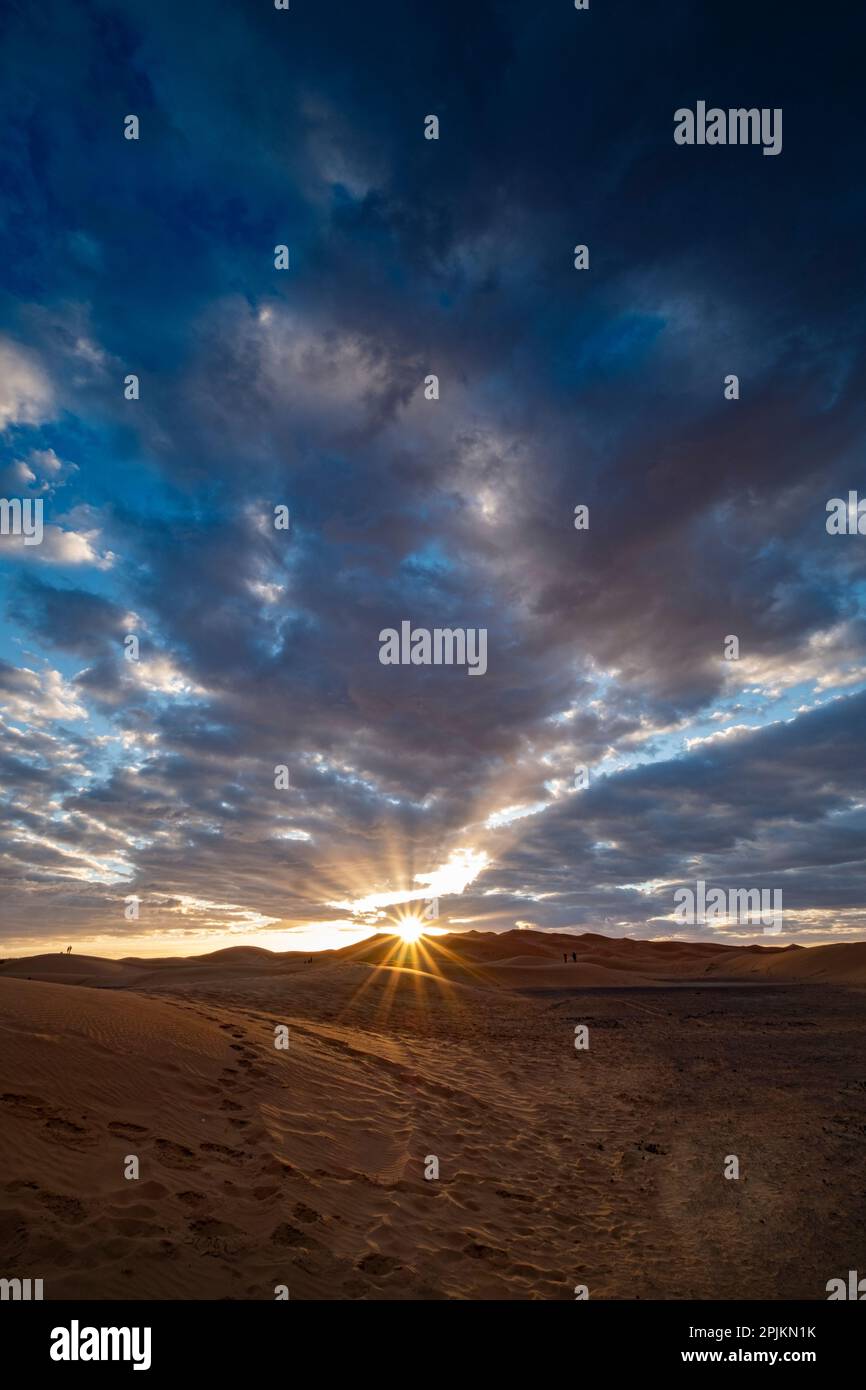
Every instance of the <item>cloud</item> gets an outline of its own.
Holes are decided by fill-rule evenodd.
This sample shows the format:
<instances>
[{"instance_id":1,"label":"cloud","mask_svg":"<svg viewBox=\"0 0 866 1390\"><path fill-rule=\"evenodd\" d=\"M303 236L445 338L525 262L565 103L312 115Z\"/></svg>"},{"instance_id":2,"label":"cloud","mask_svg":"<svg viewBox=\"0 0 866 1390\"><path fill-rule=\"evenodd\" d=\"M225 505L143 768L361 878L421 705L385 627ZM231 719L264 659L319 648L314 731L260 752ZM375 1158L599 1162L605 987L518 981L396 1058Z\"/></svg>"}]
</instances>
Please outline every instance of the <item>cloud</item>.
<instances>
[{"instance_id":1,"label":"cloud","mask_svg":"<svg viewBox=\"0 0 866 1390\"><path fill-rule=\"evenodd\" d=\"M800 936L851 928L864 897L862 767L866 550L824 531L826 499L857 483L866 359L848 284L861 268L850 127L837 118L859 94L856 74L839 65L831 101L814 108L780 161L684 160L669 135L685 64L702 50L745 85L760 85L777 38L770 18L755 18L748 52L696 10L653 65L654 14L636 12L612 56L586 49L565 6L528 38L519 6L445 6L432 25L416 7L386 0L374 36L362 7L341 7L340 41L313 25L301 46L274 45L266 9L237 7L188 54L195 13L160 0L138 9L110 3L65 15L63 61L46 60L38 24L16 12L9 36L20 80L0 93L7 139L0 241L14 280L0 310L2 486L46 502L43 546L2 549L3 674L13 707L0 857L10 930L37 935L62 919L72 935L122 933L122 889L141 892L155 933L334 929L438 892L445 920L669 934L673 888L703 872L731 886L781 882ZM469 683L443 668L382 668L376 635L407 617L417 626L486 627L489 671ZM108 109L139 111L146 138L133 149L109 120L95 129L85 95L97 90ZM822 202L820 226L802 224L802 186ZM94 179L113 190L110 228L93 198ZM591 245L591 272L573 271L575 241ZM441 141L423 141L423 115L440 113ZM290 244L291 271L274 271L273 246ZM724 375L741 374L741 400L724 400ZM291 530L274 531L274 506L290 507ZM141 399L124 400L126 373L140 375ZM741 660L722 659L727 634L740 637ZM123 658L128 633L141 640L139 663ZM290 767L290 789L274 789L274 766ZM575 505L589 506L589 530L574 530ZM427 375L439 376L439 400L424 397Z\"/></svg>"},{"instance_id":2,"label":"cloud","mask_svg":"<svg viewBox=\"0 0 866 1390\"><path fill-rule=\"evenodd\" d=\"M0 553L15 556L20 559L55 566L71 567L90 566L99 570L109 570L118 559L110 550L98 551L97 546L101 533L98 528L80 532L48 523L43 525L41 539L38 544L29 543L24 535L7 534L0 537Z\"/></svg>"},{"instance_id":3,"label":"cloud","mask_svg":"<svg viewBox=\"0 0 866 1390\"><path fill-rule=\"evenodd\" d=\"M26 667L14 667L0 661L0 691L2 691L7 715L13 719L38 724L51 720L73 720L87 717L86 711L77 697L75 691L57 670L48 669L38 672Z\"/></svg>"},{"instance_id":4,"label":"cloud","mask_svg":"<svg viewBox=\"0 0 866 1390\"><path fill-rule=\"evenodd\" d=\"M6 430L11 424L37 424L50 417L53 406L53 391L48 377L35 354L24 346L5 337L0 337L0 431Z\"/></svg>"}]
</instances>

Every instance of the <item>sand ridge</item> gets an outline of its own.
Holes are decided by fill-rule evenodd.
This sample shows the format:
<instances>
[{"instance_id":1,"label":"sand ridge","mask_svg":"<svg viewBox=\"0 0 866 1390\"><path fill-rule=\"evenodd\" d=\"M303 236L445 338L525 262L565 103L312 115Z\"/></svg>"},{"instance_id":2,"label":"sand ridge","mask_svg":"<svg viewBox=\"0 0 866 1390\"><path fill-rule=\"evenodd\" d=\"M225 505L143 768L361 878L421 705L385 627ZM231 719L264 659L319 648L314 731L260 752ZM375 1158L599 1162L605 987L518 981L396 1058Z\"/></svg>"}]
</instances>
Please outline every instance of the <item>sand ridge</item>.
<instances>
[{"instance_id":1,"label":"sand ridge","mask_svg":"<svg viewBox=\"0 0 866 1390\"><path fill-rule=\"evenodd\" d=\"M46 1298L271 1298L282 1283L294 1298L570 1298L581 1280L595 1297L822 1297L825 1279L856 1263L864 1194L839 1178L861 1154L866 1125L866 1087L860 1078L862 991L826 984L829 977L859 978L865 948L720 948L712 943L611 943L596 935L550 940L519 931L490 942L479 934L413 953L384 938L313 959L248 950L159 962L41 957L0 966L0 1243L4 1270L45 1279ZM743 1181L722 1180L723 1158L732 1151L743 1157ZM589 1051L573 1047L577 1024L589 1027ZM274 1048L275 1027L289 1026L289 1050ZM138 1181L122 1176L130 1154L140 1161ZM431 1155L440 1165L438 1181L423 1176ZM791 1165L791 1154L809 1151L809 1165ZM562 963L566 943L582 958Z\"/></svg>"}]
</instances>

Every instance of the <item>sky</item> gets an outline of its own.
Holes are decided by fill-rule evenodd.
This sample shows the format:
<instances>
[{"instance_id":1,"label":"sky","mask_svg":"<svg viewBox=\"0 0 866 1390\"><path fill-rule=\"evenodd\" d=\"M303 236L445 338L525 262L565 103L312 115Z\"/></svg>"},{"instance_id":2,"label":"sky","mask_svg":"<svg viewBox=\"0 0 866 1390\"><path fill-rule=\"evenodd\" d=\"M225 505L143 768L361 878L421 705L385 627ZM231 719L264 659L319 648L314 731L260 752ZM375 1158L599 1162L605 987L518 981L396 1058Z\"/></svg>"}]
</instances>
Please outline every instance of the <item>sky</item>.
<instances>
[{"instance_id":1,"label":"sky","mask_svg":"<svg viewBox=\"0 0 866 1390\"><path fill-rule=\"evenodd\" d=\"M866 536L828 534L827 501L865 487L862 20L855 12L821 25L812 6L592 4L582 12L565 0L290 2L26 3L6 0L0 23L0 497L43 501L42 544L0 535L0 949L6 956L62 948L113 955L193 954L232 944L303 950L345 945L418 910L443 929L600 931L616 936L762 941L762 927L738 919L682 925L674 895L688 885L783 893L785 930L768 945L866 937L864 718L866 711ZM699 102L783 111L783 149L676 144L674 113ZM486 632L486 667L382 664L380 634L402 624Z\"/></svg>"}]
</instances>

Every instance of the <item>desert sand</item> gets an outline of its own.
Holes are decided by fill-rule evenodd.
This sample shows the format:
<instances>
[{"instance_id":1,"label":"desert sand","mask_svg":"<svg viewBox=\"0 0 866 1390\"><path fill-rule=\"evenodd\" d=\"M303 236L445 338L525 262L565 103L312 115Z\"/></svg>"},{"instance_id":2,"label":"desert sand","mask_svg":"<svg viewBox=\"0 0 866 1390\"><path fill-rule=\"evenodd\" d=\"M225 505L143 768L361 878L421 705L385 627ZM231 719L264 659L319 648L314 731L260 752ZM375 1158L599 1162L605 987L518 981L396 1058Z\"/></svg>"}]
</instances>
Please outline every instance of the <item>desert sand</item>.
<instances>
[{"instance_id":1,"label":"desert sand","mask_svg":"<svg viewBox=\"0 0 866 1390\"><path fill-rule=\"evenodd\" d=\"M862 1060L866 943L800 948L639 941L516 931L451 935L409 947L386 936L312 959L245 947L187 959L112 961L88 957L40 956L0 963L0 1274L44 1279L45 1298L272 1299L279 1284L295 1299L571 1299L581 1283L593 1298L826 1299L826 1281L864 1263L866 1092ZM723 1177L729 1154L740 1160L739 1180ZM578 1025L588 1027L588 1050L574 1048ZM279 1026L289 1026L287 1051L274 1047ZM137 1180L123 1177L131 1155L140 1162ZM435 1156L440 1176L424 1178Z\"/></svg>"}]
</instances>

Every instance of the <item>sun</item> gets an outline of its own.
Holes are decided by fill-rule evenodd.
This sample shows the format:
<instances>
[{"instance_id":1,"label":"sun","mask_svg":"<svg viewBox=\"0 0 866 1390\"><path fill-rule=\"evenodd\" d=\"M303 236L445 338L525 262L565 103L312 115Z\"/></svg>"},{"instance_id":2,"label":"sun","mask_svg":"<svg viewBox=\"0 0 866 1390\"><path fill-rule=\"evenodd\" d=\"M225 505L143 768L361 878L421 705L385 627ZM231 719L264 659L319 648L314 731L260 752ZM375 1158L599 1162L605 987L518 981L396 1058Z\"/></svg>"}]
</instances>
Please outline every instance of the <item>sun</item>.
<instances>
[{"instance_id":1,"label":"sun","mask_svg":"<svg viewBox=\"0 0 866 1390\"><path fill-rule=\"evenodd\" d=\"M400 920L397 924L397 933L404 943L413 943L418 941L423 934L424 929L424 925L419 918L412 916L408 916Z\"/></svg>"}]
</instances>

